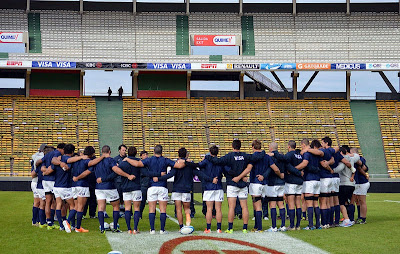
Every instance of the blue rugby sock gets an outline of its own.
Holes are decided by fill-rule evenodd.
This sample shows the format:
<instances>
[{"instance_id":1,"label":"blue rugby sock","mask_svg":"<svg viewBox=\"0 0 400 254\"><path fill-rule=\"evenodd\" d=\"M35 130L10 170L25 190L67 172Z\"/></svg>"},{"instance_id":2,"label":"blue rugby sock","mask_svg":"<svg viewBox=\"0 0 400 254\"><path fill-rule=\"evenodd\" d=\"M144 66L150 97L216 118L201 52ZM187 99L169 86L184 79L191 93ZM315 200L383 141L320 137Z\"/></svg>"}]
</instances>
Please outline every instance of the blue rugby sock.
<instances>
[{"instance_id":1,"label":"blue rugby sock","mask_svg":"<svg viewBox=\"0 0 400 254\"><path fill-rule=\"evenodd\" d=\"M330 208L329 219L329 224L332 225L334 224L334 216L335 208L333 207Z\"/></svg>"},{"instance_id":2,"label":"blue rugby sock","mask_svg":"<svg viewBox=\"0 0 400 254\"><path fill-rule=\"evenodd\" d=\"M41 225L42 225L46 224L46 220L45 211L44 209L39 209L39 220Z\"/></svg>"},{"instance_id":3,"label":"blue rugby sock","mask_svg":"<svg viewBox=\"0 0 400 254\"><path fill-rule=\"evenodd\" d=\"M120 214L119 216L119 211L113 211L113 217L114 229L117 229L118 227L118 222L119 218Z\"/></svg>"},{"instance_id":4,"label":"blue rugby sock","mask_svg":"<svg viewBox=\"0 0 400 254\"><path fill-rule=\"evenodd\" d=\"M271 214L272 226L274 228L276 228L276 224L277 216L276 208L271 208L270 210Z\"/></svg>"},{"instance_id":5,"label":"blue rugby sock","mask_svg":"<svg viewBox=\"0 0 400 254\"><path fill-rule=\"evenodd\" d=\"M38 222L39 222L38 217L39 208L37 207L33 207L32 210L32 223L35 224Z\"/></svg>"},{"instance_id":6,"label":"blue rugby sock","mask_svg":"<svg viewBox=\"0 0 400 254\"><path fill-rule=\"evenodd\" d=\"M294 228L295 211L294 209L293 209L289 209L288 211L290 224L290 228Z\"/></svg>"},{"instance_id":7,"label":"blue rugby sock","mask_svg":"<svg viewBox=\"0 0 400 254\"><path fill-rule=\"evenodd\" d=\"M72 211L71 209L67 220L70 225L74 227L75 227L75 216L77 212L77 211L73 209Z\"/></svg>"},{"instance_id":8,"label":"blue rugby sock","mask_svg":"<svg viewBox=\"0 0 400 254\"><path fill-rule=\"evenodd\" d=\"M161 213L160 218L161 230L163 231L165 230L166 218L167 218L166 213Z\"/></svg>"},{"instance_id":9,"label":"blue rugby sock","mask_svg":"<svg viewBox=\"0 0 400 254\"><path fill-rule=\"evenodd\" d=\"M138 225L140 218L140 211L135 211L134 214L134 230L138 231L136 230L138 230Z\"/></svg>"},{"instance_id":10,"label":"blue rugby sock","mask_svg":"<svg viewBox=\"0 0 400 254\"><path fill-rule=\"evenodd\" d=\"M221 223L217 223L217 230L220 229L221 231Z\"/></svg>"},{"instance_id":11,"label":"blue rugby sock","mask_svg":"<svg viewBox=\"0 0 400 254\"><path fill-rule=\"evenodd\" d=\"M100 226L101 231L102 231L106 230L104 228L104 212L102 211L98 211L98 218Z\"/></svg>"},{"instance_id":12,"label":"blue rugby sock","mask_svg":"<svg viewBox=\"0 0 400 254\"><path fill-rule=\"evenodd\" d=\"M232 222L228 222L228 228L229 230L233 229L233 222L231 223Z\"/></svg>"},{"instance_id":13,"label":"blue rugby sock","mask_svg":"<svg viewBox=\"0 0 400 254\"><path fill-rule=\"evenodd\" d=\"M256 222L255 225L256 225L255 227L256 229L261 231L262 229L262 211L256 211L255 222Z\"/></svg>"},{"instance_id":14,"label":"blue rugby sock","mask_svg":"<svg viewBox=\"0 0 400 254\"><path fill-rule=\"evenodd\" d=\"M357 205L358 219L360 219L361 218L360 213L360 205Z\"/></svg>"},{"instance_id":15,"label":"blue rugby sock","mask_svg":"<svg viewBox=\"0 0 400 254\"><path fill-rule=\"evenodd\" d=\"M355 208L354 204L352 204L348 206L348 214L350 221L354 221L355 212Z\"/></svg>"},{"instance_id":16,"label":"blue rugby sock","mask_svg":"<svg viewBox=\"0 0 400 254\"><path fill-rule=\"evenodd\" d=\"M128 231L129 230L131 230L131 216L132 214L130 210L125 210L125 219Z\"/></svg>"},{"instance_id":17,"label":"blue rugby sock","mask_svg":"<svg viewBox=\"0 0 400 254\"><path fill-rule=\"evenodd\" d=\"M309 207L307 208L307 212L309 224L308 226L311 227L309 228L313 227L313 207Z\"/></svg>"},{"instance_id":18,"label":"blue rugby sock","mask_svg":"<svg viewBox=\"0 0 400 254\"><path fill-rule=\"evenodd\" d=\"M296 227L300 227L300 224L302 216L302 210L301 208L297 208L296 211Z\"/></svg>"},{"instance_id":19,"label":"blue rugby sock","mask_svg":"<svg viewBox=\"0 0 400 254\"><path fill-rule=\"evenodd\" d=\"M211 228L211 223L207 223L207 230L210 230Z\"/></svg>"},{"instance_id":20,"label":"blue rugby sock","mask_svg":"<svg viewBox=\"0 0 400 254\"><path fill-rule=\"evenodd\" d=\"M286 215L285 208L281 208L283 209L279 209L279 211L281 219L281 227L285 227L286 217Z\"/></svg>"},{"instance_id":21,"label":"blue rugby sock","mask_svg":"<svg viewBox=\"0 0 400 254\"><path fill-rule=\"evenodd\" d=\"M321 217L320 209L319 207L315 207L314 209L315 213L316 223L316 228L319 228L320 226L320 215Z\"/></svg>"},{"instance_id":22,"label":"blue rugby sock","mask_svg":"<svg viewBox=\"0 0 400 254\"><path fill-rule=\"evenodd\" d=\"M77 212L77 221L76 228L79 229L81 228L81 224L83 217L83 212Z\"/></svg>"},{"instance_id":23,"label":"blue rugby sock","mask_svg":"<svg viewBox=\"0 0 400 254\"><path fill-rule=\"evenodd\" d=\"M63 227L64 229L63 222L61 214L61 210L56 210L57 219L59 223L59 225L62 229Z\"/></svg>"},{"instance_id":24,"label":"blue rugby sock","mask_svg":"<svg viewBox=\"0 0 400 254\"><path fill-rule=\"evenodd\" d=\"M155 213L149 213L149 219L151 230L155 230L154 223L155 225Z\"/></svg>"},{"instance_id":25,"label":"blue rugby sock","mask_svg":"<svg viewBox=\"0 0 400 254\"><path fill-rule=\"evenodd\" d=\"M335 224L339 224L340 220L340 205L336 205L335 207L334 205L335 215Z\"/></svg>"}]
</instances>

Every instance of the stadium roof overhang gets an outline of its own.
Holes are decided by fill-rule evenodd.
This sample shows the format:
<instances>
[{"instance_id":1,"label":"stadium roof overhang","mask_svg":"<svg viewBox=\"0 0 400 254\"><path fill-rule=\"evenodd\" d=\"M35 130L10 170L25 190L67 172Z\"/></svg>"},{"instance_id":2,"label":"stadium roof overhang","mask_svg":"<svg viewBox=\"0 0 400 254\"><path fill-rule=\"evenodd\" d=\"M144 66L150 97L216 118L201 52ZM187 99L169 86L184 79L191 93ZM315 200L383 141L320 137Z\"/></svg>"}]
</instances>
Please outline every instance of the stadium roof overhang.
<instances>
[{"instance_id":1,"label":"stadium roof overhang","mask_svg":"<svg viewBox=\"0 0 400 254\"><path fill-rule=\"evenodd\" d=\"M325 12L348 12L349 10L345 0L340 2L308 3L296 3L296 1L285 3L275 3L271 1L267 3L242 3L242 9L239 0L235 3L190 3L189 12L216 12L239 13L242 11L244 13L269 13L274 12L278 13ZM187 5L184 0L177 3L160 3L136 1L103 1L99 2L85 0L82 7L84 11L127 11L132 12L135 10L138 12L187 12ZM66 10L81 11L80 0L73 1L59 0L54 1L32 0L0 0L0 9L44 10L48 9L55 10ZM370 12L399 12L399 4L397 0L386 0L392 2L376 3L362 3L364 2L351 3L351 12L365 11ZM132 6L136 3L136 9Z\"/></svg>"}]
</instances>

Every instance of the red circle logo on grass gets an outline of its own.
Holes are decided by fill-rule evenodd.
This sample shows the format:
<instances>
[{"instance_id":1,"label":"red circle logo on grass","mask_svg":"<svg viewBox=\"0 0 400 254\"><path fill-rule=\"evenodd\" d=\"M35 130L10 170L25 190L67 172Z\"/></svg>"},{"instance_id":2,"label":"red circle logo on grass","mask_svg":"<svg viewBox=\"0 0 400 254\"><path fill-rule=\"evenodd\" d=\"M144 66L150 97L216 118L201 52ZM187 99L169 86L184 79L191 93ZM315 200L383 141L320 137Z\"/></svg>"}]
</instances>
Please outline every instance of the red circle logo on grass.
<instances>
[{"instance_id":1,"label":"red circle logo on grass","mask_svg":"<svg viewBox=\"0 0 400 254\"><path fill-rule=\"evenodd\" d=\"M232 249L223 248L221 251L215 250L206 250L203 243L194 243L192 247L187 250L183 250L186 248L182 248L181 252L185 254L202 254L206 253L215 254L221 253L230 254L253 254L262 253L283 254L283 253L269 248L252 243L234 239L224 238L205 236L190 236L188 237L182 237L173 239L163 244L160 249L159 254L171 254L176 251L178 246L185 243L192 241L200 240L217 241L231 244L238 248ZM243 247L247 248L249 250L243 250Z\"/></svg>"}]
</instances>

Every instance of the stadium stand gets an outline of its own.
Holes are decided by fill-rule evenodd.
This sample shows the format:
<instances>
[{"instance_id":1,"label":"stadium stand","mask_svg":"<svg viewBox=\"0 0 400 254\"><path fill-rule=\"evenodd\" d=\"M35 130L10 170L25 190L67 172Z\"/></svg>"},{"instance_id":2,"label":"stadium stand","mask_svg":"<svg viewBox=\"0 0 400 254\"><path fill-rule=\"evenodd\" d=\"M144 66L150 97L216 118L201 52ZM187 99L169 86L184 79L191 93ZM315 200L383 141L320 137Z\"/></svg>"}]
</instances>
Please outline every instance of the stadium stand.
<instances>
[{"instance_id":1,"label":"stadium stand","mask_svg":"<svg viewBox=\"0 0 400 254\"><path fill-rule=\"evenodd\" d=\"M127 145L132 145L136 146L139 151L143 150L143 143L144 134L143 136L142 113L142 104L140 100L133 98L124 98L123 103L123 143Z\"/></svg>"},{"instance_id":2,"label":"stadium stand","mask_svg":"<svg viewBox=\"0 0 400 254\"><path fill-rule=\"evenodd\" d=\"M400 104L396 101L381 101L377 100L376 103L378 111L379 120L381 128L383 144L388 170L389 176L397 178L400 177L400 140L399 117L399 108Z\"/></svg>"},{"instance_id":3,"label":"stadium stand","mask_svg":"<svg viewBox=\"0 0 400 254\"><path fill-rule=\"evenodd\" d=\"M192 13L187 21L182 19L181 13L142 13L135 17L128 12L88 11L83 15L70 11L46 11L33 11L40 14L40 24L42 43L42 53L17 54L13 53L8 56L12 60L39 60L100 61L163 62L167 61L180 62L189 60L191 62L209 62L209 56L195 55L184 56L188 50L182 42L187 42L187 33L192 34L240 34L245 42L243 56L224 56L222 61L231 63L268 61L285 62L354 62L399 60L400 51L395 44L400 40L400 35L397 30L400 23L397 13L381 12L383 13L355 12L350 17L342 13L299 13L295 18L289 13L256 13L251 16L240 17L236 14L222 13ZM28 31L28 17L21 10L0 10L2 17L2 29L9 30ZM181 27L188 24L188 30ZM254 42L254 52L252 47ZM181 38L182 33L185 37Z\"/></svg>"},{"instance_id":4,"label":"stadium stand","mask_svg":"<svg viewBox=\"0 0 400 254\"><path fill-rule=\"evenodd\" d=\"M10 175L10 168L12 169L11 174L17 176L30 176L30 170L29 160L31 155L34 154L42 143L46 143L54 146L61 142L77 144L77 149L83 149L86 145L91 145L97 148L99 147L97 123L95 101L91 98L83 97L78 99L74 98L47 98L1 97L2 118L1 129L1 134L2 138L1 147L2 151L0 159L0 167L3 174Z\"/></svg>"}]
</instances>

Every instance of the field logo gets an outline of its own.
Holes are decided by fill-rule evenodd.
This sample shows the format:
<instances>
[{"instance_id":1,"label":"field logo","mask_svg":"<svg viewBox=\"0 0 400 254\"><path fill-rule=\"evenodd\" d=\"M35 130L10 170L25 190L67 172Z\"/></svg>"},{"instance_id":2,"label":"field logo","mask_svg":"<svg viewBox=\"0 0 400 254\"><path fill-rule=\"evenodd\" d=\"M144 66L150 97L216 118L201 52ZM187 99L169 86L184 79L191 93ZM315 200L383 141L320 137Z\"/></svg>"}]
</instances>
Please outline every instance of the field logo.
<instances>
[{"instance_id":1,"label":"field logo","mask_svg":"<svg viewBox=\"0 0 400 254\"><path fill-rule=\"evenodd\" d=\"M191 236L189 237L182 237L173 239L163 244L160 249L159 254L168 254L177 253L177 251L187 254L196 254L207 253L216 254L220 253L231 254L235 253L248 254L265 253L282 254L284 253L272 249L252 243L234 239L224 238L205 236ZM214 250L204 250L204 239L210 242L214 242L217 247L220 242L229 243L229 249L224 249L220 251ZM186 251L184 245L184 244L192 241L196 241L195 243L191 243L192 247ZM244 246L247 250L242 250Z\"/></svg>"}]
</instances>

